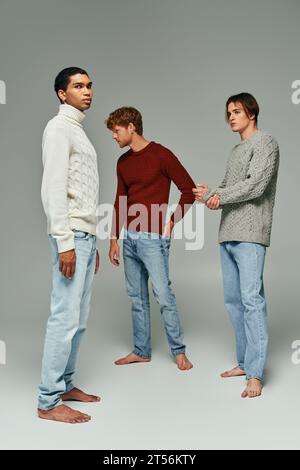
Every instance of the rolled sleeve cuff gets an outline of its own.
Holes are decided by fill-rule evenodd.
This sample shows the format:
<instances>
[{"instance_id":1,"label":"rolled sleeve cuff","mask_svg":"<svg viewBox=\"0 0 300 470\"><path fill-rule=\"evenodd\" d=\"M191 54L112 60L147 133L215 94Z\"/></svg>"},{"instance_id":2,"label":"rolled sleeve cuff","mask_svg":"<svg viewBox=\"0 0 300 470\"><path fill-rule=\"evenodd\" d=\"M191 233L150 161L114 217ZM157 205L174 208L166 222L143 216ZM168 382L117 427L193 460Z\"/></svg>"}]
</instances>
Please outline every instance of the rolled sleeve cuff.
<instances>
[{"instance_id":1,"label":"rolled sleeve cuff","mask_svg":"<svg viewBox=\"0 0 300 470\"><path fill-rule=\"evenodd\" d=\"M205 203L207 202L207 201L214 193L211 188L208 188L203 194L202 200L204 204Z\"/></svg>"},{"instance_id":2,"label":"rolled sleeve cuff","mask_svg":"<svg viewBox=\"0 0 300 470\"><path fill-rule=\"evenodd\" d=\"M74 235L73 232L70 234L67 235L69 236L62 237L58 237L54 235L51 235L56 239L57 243L58 251L60 253L72 250L73 249L75 249Z\"/></svg>"}]
</instances>

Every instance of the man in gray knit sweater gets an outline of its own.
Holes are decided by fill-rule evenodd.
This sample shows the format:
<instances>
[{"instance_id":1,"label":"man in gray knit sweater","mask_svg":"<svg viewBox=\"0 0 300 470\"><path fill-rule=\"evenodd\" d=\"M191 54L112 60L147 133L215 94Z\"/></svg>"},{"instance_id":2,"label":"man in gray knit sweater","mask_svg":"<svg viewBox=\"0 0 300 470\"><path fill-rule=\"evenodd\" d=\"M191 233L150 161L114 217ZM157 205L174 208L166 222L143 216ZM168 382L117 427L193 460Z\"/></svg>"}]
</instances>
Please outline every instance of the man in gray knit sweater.
<instances>
[{"instance_id":1,"label":"man in gray knit sweater","mask_svg":"<svg viewBox=\"0 0 300 470\"><path fill-rule=\"evenodd\" d=\"M259 112L259 107L254 97L248 93L242 93L229 97L226 104L227 120L234 132L239 132L242 141L234 147L228 161L225 177L219 187L211 188L201 183L193 190L197 201L204 202L209 209L222 208L222 213L219 233L225 302L235 333L238 366L221 374L222 377L232 377L246 375L247 385L241 396L253 398L261 395L264 366L266 361L268 340L266 302L264 292L263 275L266 247L270 245L270 238L279 162L279 149L276 140L270 135L257 129L257 119Z\"/></svg>"}]
</instances>

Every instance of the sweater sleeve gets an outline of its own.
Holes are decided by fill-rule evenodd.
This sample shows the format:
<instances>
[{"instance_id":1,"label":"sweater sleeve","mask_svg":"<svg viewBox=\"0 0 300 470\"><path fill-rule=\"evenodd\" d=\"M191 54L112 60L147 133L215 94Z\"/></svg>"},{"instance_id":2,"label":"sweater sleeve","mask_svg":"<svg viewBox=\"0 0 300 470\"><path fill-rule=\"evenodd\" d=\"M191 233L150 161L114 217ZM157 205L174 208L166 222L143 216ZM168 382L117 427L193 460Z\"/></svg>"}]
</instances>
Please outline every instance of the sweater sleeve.
<instances>
[{"instance_id":1,"label":"sweater sleeve","mask_svg":"<svg viewBox=\"0 0 300 470\"><path fill-rule=\"evenodd\" d=\"M204 202L202 203L206 203L210 197L214 195L213 189L209 188L208 188L203 195L202 201ZM225 188L227 183L228 167L225 174L225 175L223 179L218 187L219 188ZM222 209L221 204L220 204L218 208L218 209Z\"/></svg>"},{"instance_id":2,"label":"sweater sleeve","mask_svg":"<svg viewBox=\"0 0 300 470\"><path fill-rule=\"evenodd\" d=\"M118 161L117 168L117 189L114 206L113 218L111 234L111 239L118 239L126 218L127 212L127 195L128 191L120 170L120 166Z\"/></svg>"},{"instance_id":3,"label":"sweater sleeve","mask_svg":"<svg viewBox=\"0 0 300 470\"><path fill-rule=\"evenodd\" d=\"M219 188L225 188L227 183L227 177L228 171L227 169L224 177L219 186Z\"/></svg>"},{"instance_id":4,"label":"sweater sleeve","mask_svg":"<svg viewBox=\"0 0 300 470\"><path fill-rule=\"evenodd\" d=\"M75 248L74 241L74 234L70 227L68 212L68 202L67 193L68 175L70 148L70 142L65 129L56 127L49 127L45 129L43 137L42 152L44 169L43 174L41 193L43 205L48 221L48 228L51 235L56 239L59 253L67 251Z\"/></svg>"},{"instance_id":5,"label":"sweater sleeve","mask_svg":"<svg viewBox=\"0 0 300 470\"><path fill-rule=\"evenodd\" d=\"M173 181L181 193L181 196L175 211L171 216L171 220L176 223L183 218L186 213L192 205L194 203L195 199L192 189L196 186L189 174L184 167L180 162L176 156L170 151L163 152L161 159L161 164L162 172Z\"/></svg>"},{"instance_id":6,"label":"sweater sleeve","mask_svg":"<svg viewBox=\"0 0 300 470\"><path fill-rule=\"evenodd\" d=\"M252 156L246 178L233 185L224 187L225 188L219 187L206 191L203 199L205 203L209 197L215 193L219 195L221 205L242 202L255 199L259 197L263 194L275 173L277 172L279 163L279 150L278 145L274 138L268 136L267 138L263 139L254 147Z\"/></svg>"}]
</instances>

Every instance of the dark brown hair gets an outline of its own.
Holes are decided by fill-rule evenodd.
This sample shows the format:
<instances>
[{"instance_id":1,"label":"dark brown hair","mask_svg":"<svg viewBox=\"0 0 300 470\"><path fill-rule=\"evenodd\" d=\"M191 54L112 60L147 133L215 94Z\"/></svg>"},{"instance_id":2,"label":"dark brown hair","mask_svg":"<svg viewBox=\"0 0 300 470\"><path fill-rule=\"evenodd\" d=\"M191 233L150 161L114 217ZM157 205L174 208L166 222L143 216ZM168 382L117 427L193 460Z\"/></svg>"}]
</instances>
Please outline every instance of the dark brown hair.
<instances>
[{"instance_id":1,"label":"dark brown hair","mask_svg":"<svg viewBox=\"0 0 300 470\"><path fill-rule=\"evenodd\" d=\"M135 127L137 134L142 135L143 133L143 126L141 113L136 109L132 107L121 107L110 113L108 117L105 122L108 129L113 130L115 125L119 125L127 128L131 122Z\"/></svg>"},{"instance_id":2,"label":"dark brown hair","mask_svg":"<svg viewBox=\"0 0 300 470\"><path fill-rule=\"evenodd\" d=\"M249 93L245 92L243 92L238 94L230 96L227 100L226 104L226 108L225 115L227 123L229 119L228 109L228 105L231 103L240 103L249 118L254 115L255 117L255 123L257 124L258 117L259 111L259 106L254 96Z\"/></svg>"}]
</instances>

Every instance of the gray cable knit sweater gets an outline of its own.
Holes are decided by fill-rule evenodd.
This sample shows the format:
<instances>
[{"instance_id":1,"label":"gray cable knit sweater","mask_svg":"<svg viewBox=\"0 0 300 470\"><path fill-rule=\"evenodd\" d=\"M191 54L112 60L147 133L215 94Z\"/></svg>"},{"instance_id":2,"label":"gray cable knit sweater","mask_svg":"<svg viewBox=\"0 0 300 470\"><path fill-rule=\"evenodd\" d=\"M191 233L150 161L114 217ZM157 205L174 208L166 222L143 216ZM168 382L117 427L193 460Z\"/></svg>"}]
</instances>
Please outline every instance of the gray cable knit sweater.
<instances>
[{"instance_id":1,"label":"gray cable knit sweater","mask_svg":"<svg viewBox=\"0 0 300 470\"><path fill-rule=\"evenodd\" d=\"M239 241L260 243L266 246L270 245L273 209L275 200L276 187L279 164L279 149L276 141L270 134L257 130L250 138L246 139L234 147L228 161L225 177L218 188L209 188L204 194L203 199L205 203L211 195L218 194L220 198L220 207L222 211L219 233L219 243L227 241Z\"/></svg>"}]
</instances>

